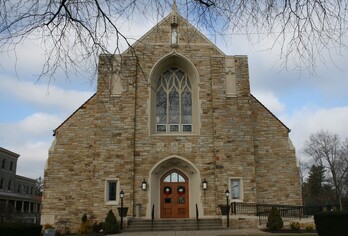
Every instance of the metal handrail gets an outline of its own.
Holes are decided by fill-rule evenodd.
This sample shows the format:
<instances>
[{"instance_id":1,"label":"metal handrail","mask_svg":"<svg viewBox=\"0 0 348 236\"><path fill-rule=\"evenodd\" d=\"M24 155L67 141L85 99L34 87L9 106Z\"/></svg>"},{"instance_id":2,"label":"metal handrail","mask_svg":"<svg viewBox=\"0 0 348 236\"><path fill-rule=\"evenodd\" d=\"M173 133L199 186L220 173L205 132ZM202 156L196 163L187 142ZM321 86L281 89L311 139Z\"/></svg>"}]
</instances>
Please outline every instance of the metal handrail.
<instances>
[{"instance_id":1,"label":"metal handrail","mask_svg":"<svg viewBox=\"0 0 348 236\"><path fill-rule=\"evenodd\" d=\"M199 213L197 203L196 206L196 219L197 227L197 231L199 228Z\"/></svg>"},{"instance_id":2,"label":"metal handrail","mask_svg":"<svg viewBox=\"0 0 348 236\"><path fill-rule=\"evenodd\" d=\"M154 203L152 206L151 218L152 222L152 229L153 231L154 219Z\"/></svg>"}]
</instances>

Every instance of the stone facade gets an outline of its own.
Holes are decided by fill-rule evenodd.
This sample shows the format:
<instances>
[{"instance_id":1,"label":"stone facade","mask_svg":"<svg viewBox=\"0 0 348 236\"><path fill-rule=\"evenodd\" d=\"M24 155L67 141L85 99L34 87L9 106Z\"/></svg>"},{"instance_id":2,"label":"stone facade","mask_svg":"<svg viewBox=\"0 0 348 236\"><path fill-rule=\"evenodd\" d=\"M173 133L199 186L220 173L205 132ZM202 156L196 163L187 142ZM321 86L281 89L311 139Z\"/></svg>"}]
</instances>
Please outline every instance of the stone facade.
<instances>
[{"instance_id":1,"label":"stone facade","mask_svg":"<svg viewBox=\"0 0 348 236\"><path fill-rule=\"evenodd\" d=\"M59 219L67 219L71 222L69 226L74 232L80 222L82 214L94 215L99 221L103 221L109 209L115 210L120 204L118 197L113 204L106 201L106 185L108 178L117 181L117 193L121 190L125 191L124 205L129 207L128 217L135 217L136 213L135 205L140 206L139 217L150 218L153 205L155 218L161 218L160 190L159 183L163 175L174 168L185 174L189 180L189 218L194 218L196 204L202 217L216 217L220 215L219 204L226 204L225 190L230 188L231 177L241 179L241 197L237 201L260 203L271 203L301 205L301 197L299 172L296 162L295 151L287 134L291 131L254 97L250 93L247 56L227 56L222 52L175 11L173 12L152 29L130 48L121 55L101 55L99 60L97 92L61 125L55 131L55 139L50 150L45 173L45 185L42 214L42 223L56 224ZM155 111L155 96L156 82L160 74L170 66L179 67L188 74L192 85L192 133L157 133L155 129L156 124ZM201 183L205 179L208 184L208 190L202 190ZM141 190L141 183L145 180L149 187L145 190ZM176 39L172 39L173 28L177 34Z\"/></svg>"}]
</instances>

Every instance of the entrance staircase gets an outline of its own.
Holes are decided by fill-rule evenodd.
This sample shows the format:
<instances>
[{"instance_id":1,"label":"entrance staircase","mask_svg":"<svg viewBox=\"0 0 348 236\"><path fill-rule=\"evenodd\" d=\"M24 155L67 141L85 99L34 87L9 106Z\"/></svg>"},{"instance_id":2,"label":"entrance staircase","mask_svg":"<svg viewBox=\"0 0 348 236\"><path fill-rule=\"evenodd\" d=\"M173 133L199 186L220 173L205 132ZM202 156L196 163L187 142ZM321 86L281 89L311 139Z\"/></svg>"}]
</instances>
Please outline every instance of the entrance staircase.
<instances>
[{"instance_id":1,"label":"entrance staircase","mask_svg":"<svg viewBox=\"0 0 348 236\"><path fill-rule=\"evenodd\" d=\"M211 230L226 229L222 225L221 219L213 219L198 219L198 226L196 219L166 219L154 220L153 225L152 224L152 220L137 219L133 219L128 221L128 227L125 231L130 232L155 231L181 231L204 230Z\"/></svg>"}]
</instances>

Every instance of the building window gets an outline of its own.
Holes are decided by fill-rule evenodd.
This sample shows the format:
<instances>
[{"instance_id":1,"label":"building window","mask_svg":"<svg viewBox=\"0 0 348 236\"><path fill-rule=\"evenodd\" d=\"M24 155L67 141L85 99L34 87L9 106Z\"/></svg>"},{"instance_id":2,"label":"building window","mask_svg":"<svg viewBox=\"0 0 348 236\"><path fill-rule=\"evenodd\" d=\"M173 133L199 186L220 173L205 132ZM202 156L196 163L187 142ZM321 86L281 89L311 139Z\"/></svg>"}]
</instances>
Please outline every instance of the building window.
<instances>
[{"instance_id":1,"label":"building window","mask_svg":"<svg viewBox=\"0 0 348 236\"><path fill-rule=\"evenodd\" d=\"M0 189L3 189L4 179L5 178L1 178L0 181Z\"/></svg>"},{"instance_id":2,"label":"building window","mask_svg":"<svg viewBox=\"0 0 348 236\"><path fill-rule=\"evenodd\" d=\"M20 193L21 191L21 184L18 184L17 189L17 193Z\"/></svg>"},{"instance_id":3,"label":"building window","mask_svg":"<svg viewBox=\"0 0 348 236\"><path fill-rule=\"evenodd\" d=\"M11 161L10 166L10 171L14 170L13 169L13 161Z\"/></svg>"},{"instance_id":4,"label":"building window","mask_svg":"<svg viewBox=\"0 0 348 236\"><path fill-rule=\"evenodd\" d=\"M174 183L181 182L185 182L185 178L180 173L176 172L172 172L166 176L163 180L163 182Z\"/></svg>"},{"instance_id":5,"label":"building window","mask_svg":"<svg viewBox=\"0 0 348 236\"><path fill-rule=\"evenodd\" d=\"M231 178L230 181L230 196L232 201L234 200L238 201L238 200L242 201L243 199L242 183L242 179L240 178Z\"/></svg>"},{"instance_id":6,"label":"building window","mask_svg":"<svg viewBox=\"0 0 348 236\"><path fill-rule=\"evenodd\" d=\"M118 204L119 185L119 181L116 179L108 179L107 181L106 179L105 190L105 200L107 204L111 204L114 205Z\"/></svg>"},{"instance_id":7,"label":"building window","mask_svg":"<svg viewBox=\"0 0 348 236\"><path fill-rule=\"evenodd\" d=\"M8 182L8 190L11 190L12 185L11 187L12 184L12 181L10 179Z\"/></svg>"},{"instance_id":8,"label":"building window","mask_svg":"<svg viewBox=\"0 0 348 236\"><path fill-rule=\"evenodd\" d=\"M2 162L2 169L5 169L6 161L6 159L3 159Z\"/></svg>"},{"instance_id":9,"label":"building window","mask_svg":"<svg viewBox=\"0 0 348 236\"><path fill-rule=\"evenodd\" d=\"M192 89L190 80L184 72L176 67L172 67L164 72L160 77L157 82L156 89L156 133L183 132L192 132Z\"/></svg>"}]
</instances>

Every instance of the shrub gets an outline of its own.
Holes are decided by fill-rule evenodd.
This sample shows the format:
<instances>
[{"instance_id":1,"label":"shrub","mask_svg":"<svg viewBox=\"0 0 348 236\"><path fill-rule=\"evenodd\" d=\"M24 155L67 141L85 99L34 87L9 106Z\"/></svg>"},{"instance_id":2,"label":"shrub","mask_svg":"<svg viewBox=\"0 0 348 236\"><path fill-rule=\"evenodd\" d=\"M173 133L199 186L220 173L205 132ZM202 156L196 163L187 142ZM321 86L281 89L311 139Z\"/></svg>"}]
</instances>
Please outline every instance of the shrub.
<instances>
[{"instance_id":1,"label":"shrub","mask_svg":"<svg viewBox=\"0 0 348 236\"><path fill-rule=\"evenodd\" d=\"M47 225L46 223L43 227L43 229L54 229L53 225L47 223Z\"/></svg>"},{"instance_id":2,"label":"shrub","mask_svg":"<svg viewBox=\"0 0 348 236\"><path fill-rule=\"evenodd\" d=\"M268 221L266 225L266 227L272 230L278 230L283 228L283 221L277 208L273 206L271 209L271 210L268 217Z\"/></svg>"},{"instance_id":3,"label":"shrub","mask_svg":"<svg viewBox=\"0 0 348 236\"><path fill-rule=\"evenodd\" d=\"M294 230L299 230L300 228L300 223L298 222L291 222L290 225L291 229Z\"/></svg>"},{"instance_id":4,"label":"shrub","mask_svg":"<svg viewBox=\"0 0 348 236\"><path fill-rule=\"evenodd\" d=\"M314 225L310 224L307 224L305 227L306 232L307 231L311 231L314 230Z\"/></svg>"},{"instance_id":5,"label":"shrub","mask_svg":"<svg viewBox=\"0 0 348 236\"><path fill-rule=\"evenodd\" d=\"M78 231L79 234L87 234L92 232L93 230L92 225L90 220L88 219L86 214L83 214L82 218L81 219L81 223L79 228Z\"/></svg>"},{"instance_id":6,"label":"shrub","mask_svg":"<svg viewBox=\"0 0 348 236\"><path fill-rule=\"evenodd\" d=\"M88 217L87 219L87 215L88 214L84 213L81 219L82 223L88 222L87 221Z\"/></svg>"},{"instance_id":7,"label":"shrub","mask_svg":"<svg viewBox=\"0 0 348 236\"><path fill-rule=\"evenodd\" d=\"M103 228L103 232L108 234L109 233L120 233L120 225L119 225L115 216L111 209L108 213L106 219L105 217L105 222Z\"/></svg>"},{"instance_id":8,"label":"shrub","mask_svg":"<svg viewBox=\"0 0 348 236\"><path fill-rule=\"evenodd\" d=\"M316 229L319 235L322 236L337 236L346 235L348 231L348 212L346 211L333 211L331 212L326 212L320 213L315 215L314 218Z\"/></svg>"},{"instance_id":9,"label":"shrub","mask_svg":"<svg viewBox=\"0 0 348 236\"><path fill-rule=\"evenodd\" d=\"M4 235L26 236L39 236L41 232L42 226L38 224L20 223L0 223L0 235Z\"/></svg>"}]
</instances>

